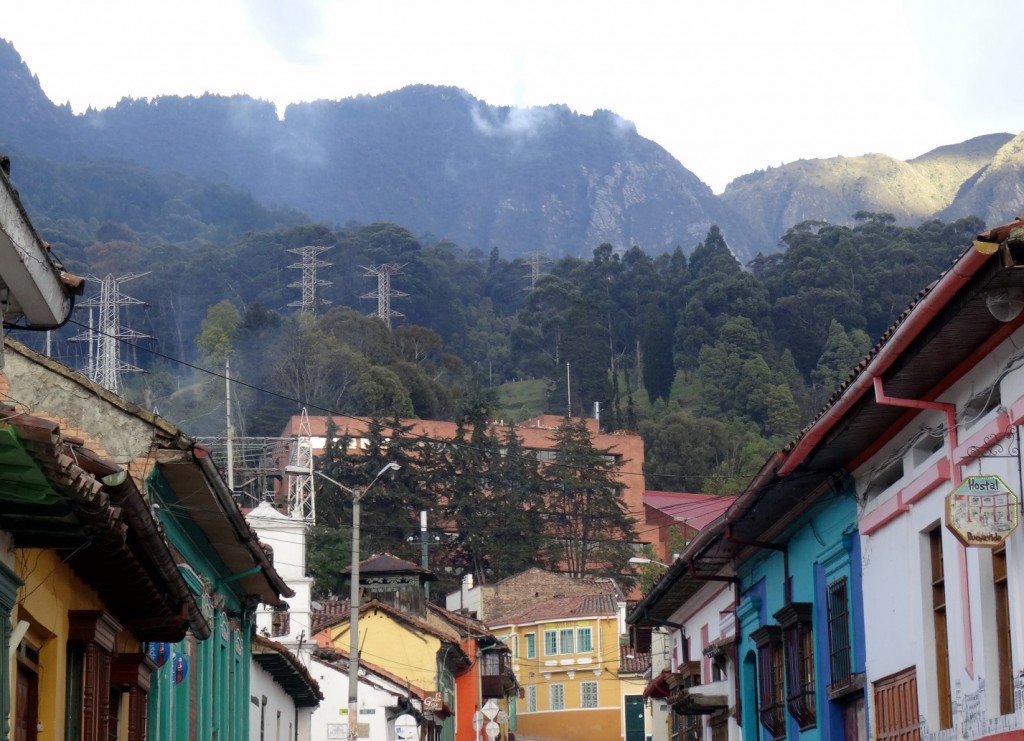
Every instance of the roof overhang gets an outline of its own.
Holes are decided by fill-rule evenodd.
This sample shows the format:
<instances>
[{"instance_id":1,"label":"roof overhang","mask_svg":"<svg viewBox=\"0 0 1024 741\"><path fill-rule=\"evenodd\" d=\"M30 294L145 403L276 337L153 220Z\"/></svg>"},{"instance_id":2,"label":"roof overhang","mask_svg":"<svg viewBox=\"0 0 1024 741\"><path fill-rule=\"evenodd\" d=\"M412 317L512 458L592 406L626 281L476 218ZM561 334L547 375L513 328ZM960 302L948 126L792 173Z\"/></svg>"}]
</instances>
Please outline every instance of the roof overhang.
<instances>
[{"instance_id":1,"label":"roof overhang","mask_svg":"<svg viewBox=\"0 0 1024 741\"><path fill-rule=\"evenodd\" d=\"M23 316L28 326L36 328L57 327L66 320L72 309L71 291L53 262L49 251L37 234L22 206L19 198L5 173L0 172L0 303L5 321Z\"/></svg>"},{"instance_id":2,"label":"roof overhang","mask_svg":"<svg viewBox=\"0 0 1024 741\"><path fill-rule=\"evenodd\" d=\"M62 436L56 421L13 412L0 427L0 527L10 532L17 547L51 548L63 553L63 559L84 583L97 592L107 609L139 640L176 641L184 637L190 626L201 639L211 634L194 598L174 564L168 548L131 478L121 468Z\"/></svg>"},{"instance_id":3,"label":"roof overhang","mask_svg":"<svg viewBox=\"0 0 1024 741\"><path fill-rule=\"evenodd\" d=\"M190 450L160 450L157 454L157 462L160 472L178 501L187 503L187 507L174 517L186 517L198 528L222 561L228 573L221 577L221 583L236 582L244 595L257 598L262 603L273 606L281 603L281 596L290 597L294 594L273 567L270 557L258 541L256 534L246 521L210 457L203 449L197 447Z\"/></svg>"}]
</instances>

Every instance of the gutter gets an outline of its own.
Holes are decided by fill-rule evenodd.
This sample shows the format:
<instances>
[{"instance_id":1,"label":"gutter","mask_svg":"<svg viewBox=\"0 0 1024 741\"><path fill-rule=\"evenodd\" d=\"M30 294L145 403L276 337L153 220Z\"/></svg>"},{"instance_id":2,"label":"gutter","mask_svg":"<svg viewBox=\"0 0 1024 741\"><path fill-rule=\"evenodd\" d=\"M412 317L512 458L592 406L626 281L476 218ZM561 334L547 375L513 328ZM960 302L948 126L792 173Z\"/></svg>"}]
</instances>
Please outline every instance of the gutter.
<instances>
[{"instance_id":1,"label":"gutter","mask_svg":"<svg viewBox=\"0 0 1024 741\"><path fill-rule=\"evenodd\" d=\"M181 574L160 532L133 479L122 469L102 479L108 491L117 501L161 575L166 581L174 597L181 602L188 623L200 640L204 640L212 635L212 629L202 613L190 589Z\"/></svg>"},{"instance_id":2,"label":"gutter","mask_svg":"<svg viewBox=\"0 0 1024 741\"><path fill-rule=\"evenodd\" d=\"M292 597L296 594L275 570L270 559L253 532L244 519L230 491L207 450L197 445L193 445L192 450L193 457L199 466L211 489L220 508L233 527L241 543L246 546L271 586L279 596Z\"/></svg>"},{"instance_id":3,"label":"gutter","mask_svg":"<svg viewBox=\"0 0 1024 741\"><path fill-rule=\"evenodd\" d=\"M786 477L805 461L817 446L832 429L868 391L873 389L874 379L881 376L967 282L974 277L991 256L981 251L998 238L997 229L979 236L979 240L935 283L930 291L914 306L885 343L869 361L865 368L796 443L777 472L780 477Z\"/></svg>"}]
</instances>

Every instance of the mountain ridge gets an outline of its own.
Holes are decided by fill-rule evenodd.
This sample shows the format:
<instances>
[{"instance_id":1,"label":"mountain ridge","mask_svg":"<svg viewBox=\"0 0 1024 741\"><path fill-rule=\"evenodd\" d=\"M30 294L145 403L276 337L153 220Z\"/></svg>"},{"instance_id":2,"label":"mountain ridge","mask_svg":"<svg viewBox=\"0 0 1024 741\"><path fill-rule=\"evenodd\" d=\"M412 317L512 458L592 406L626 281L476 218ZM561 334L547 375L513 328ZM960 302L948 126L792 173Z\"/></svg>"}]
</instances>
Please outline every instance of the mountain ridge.
<instances>
[{"instance_id":1,"label":"mountain ridge","mask_svg":"<svg viewBox=\"0 0 1024 741\"><path fill-rule=\"evenodd\" d=\"M12 44L0 42L0 88L12 104L0 111L0 147L58 163L114 158L155 172L232 188L277 212L304 213L314 220L333 224L386 222L486 253L495 247L511 258L531 252L586 257L603 242L622 252L637 244L652 254L693 247L717 223L741 262L778 250L780 237L792 226L808 219L852 226L855 212L885 212L904 225L976 214L992 225L1024 209L1024 143L1009 133L991 134L936 148L905 162L879 153L797 161L739 176L719 195L656 142L639 136L634 125L609 110L579 115L563 104L525 109L489 105L457 87L414 85L384 94L290 104L280 118L273 104L244 95L163 96L146 100L124 98L113 107L77 114L50 101ZM120 221L137 230L129 207ZM35 203L47 216L52 204Z\"/></svg>"}]
</instances>

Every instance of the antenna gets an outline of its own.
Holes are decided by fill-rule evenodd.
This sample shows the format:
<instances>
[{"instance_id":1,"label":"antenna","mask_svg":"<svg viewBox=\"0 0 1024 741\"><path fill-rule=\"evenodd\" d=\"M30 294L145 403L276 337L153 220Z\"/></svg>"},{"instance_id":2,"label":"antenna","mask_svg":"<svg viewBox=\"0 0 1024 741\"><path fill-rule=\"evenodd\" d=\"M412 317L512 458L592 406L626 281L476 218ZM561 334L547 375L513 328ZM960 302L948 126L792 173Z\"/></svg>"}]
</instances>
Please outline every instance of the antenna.
<instances>
[{"instance_id":1,"label":"antenna","mask_svg":"<svg viewBox=\"0 0 1024 741\"><path fill-rule=\"evenodd\" d=\"M289 265L289 269L302 269L302 280L288 284L290 288L301 288L302 296L300 300L291 302L287 305L297 307L301 313L308 313L316 315L318 307L329 305L330 302L321 298L318 289L331 284L331 282L317 278L316 272L318 268L328 267L332 264L319 260L319 256L324 252L332 248L331 246L306 246L298 248L293 248L286 250L300 256L300 262Z\"/></svg>"},{"instance_id":2,"label":"antenna","mask_svg":"<svg viewBox=\"0 0 1024 741\"><path fill-rule=\"evenodd\" d=\"M374 315L384 320L388 328L392 328L391 317L404 317L402 313L392 310L391 305L391 298L408 297L407 293L396 291L391 288L391 277L401 272L405 266L392 263L374 266L361 266L366 272L365 277L377 276L377 290L362 295L361 298L377 298L378 308Z\"/></svg>"},{"instance_id":3,"label":"antenna","mask_svg":"<svg viewBox=\"0 0 1024 741\"><path fill-rule=\"evenodd\" d=\"M124 372L140 372L141 368L120 359L120 341L127 340L154 339L151 337L120 325L120 307L130 305L145 305L144 302L121 293L121 284L150 274L146 272L117 276L108 273L103 279L90 275L88 280L100 286L99 296L95 296L79 303L79 307L99 308L98 326L94 329L90 310L90 326L88 331L70 338L71 341L88 341L89 353L86 374L90 379L114 393L119 393L121 388L120 375Z\"/></svg>"}]
</instances>

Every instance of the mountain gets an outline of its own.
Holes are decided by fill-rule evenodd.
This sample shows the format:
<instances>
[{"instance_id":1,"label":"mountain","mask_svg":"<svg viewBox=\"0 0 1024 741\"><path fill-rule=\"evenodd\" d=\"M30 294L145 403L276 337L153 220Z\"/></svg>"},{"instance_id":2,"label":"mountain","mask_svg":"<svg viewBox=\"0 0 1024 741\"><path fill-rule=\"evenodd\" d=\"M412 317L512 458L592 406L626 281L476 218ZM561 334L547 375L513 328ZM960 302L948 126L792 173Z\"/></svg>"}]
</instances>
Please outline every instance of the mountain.
<instances>
[{"instance_id":1,"label":"mountain","mask_svg":"<svg viewBox=\"0 0 1024 741\"><path fill-rule=\"evenodd\" d=\"M104 224L121 225L148 242L214 241L247 230L312 220L332 225L393 222L430 241L446 241L487 254L496 246L506 259L533 253L587 257L603 242L622 252L637 244L650 254L693 248L716 223L741 262L779 250L779 239L791 226L809 219L850 226L857 211L891 213L901 225L973 214L997 224L1021 211L1024 157L1019 136L993 134L936 149L906 162L881 154L799 161L738 177L718 196L659 145L638 135L632 124L608 110L582 116L561 105L523 109L492 106L455 87L414 86L380 95L290 105L280 119L273 105L244 95L124 99L112 108L75 115L68 106L54 106L11 44L0 40L0 149L16 158L14 176L51 240L84 246Z\"/></svg>"},{"instance_id":2,"label":"mountain","mask_svg":"<svg viewBox=\"0 0 1024 741\"><path fill-rule=\"evenodd\" d=\"M976 192L967 184L991 163L1003 146L1014 137L1009 134L993 134L972 139L960 144L941 147L909 161L901 161L883 154L803 160L741 176L728 185L721 197L724 204L746 222L752 230L748 240L751 246L778 239L789 227L807 220L825 221L837 225L853 225L853 214L864 211L892 214L898 223L909 225L922 222L950 209L961 191ZM974 214L969 208L989 203L994 213L988 223L1002 223L1017 207L1007 208L1007 199L997 199L990 192L988 197L978 194L970 204L946 216L953 218ZM1005 168L1022 174L1021 161Z\"/></svg>"}]
</instances>

